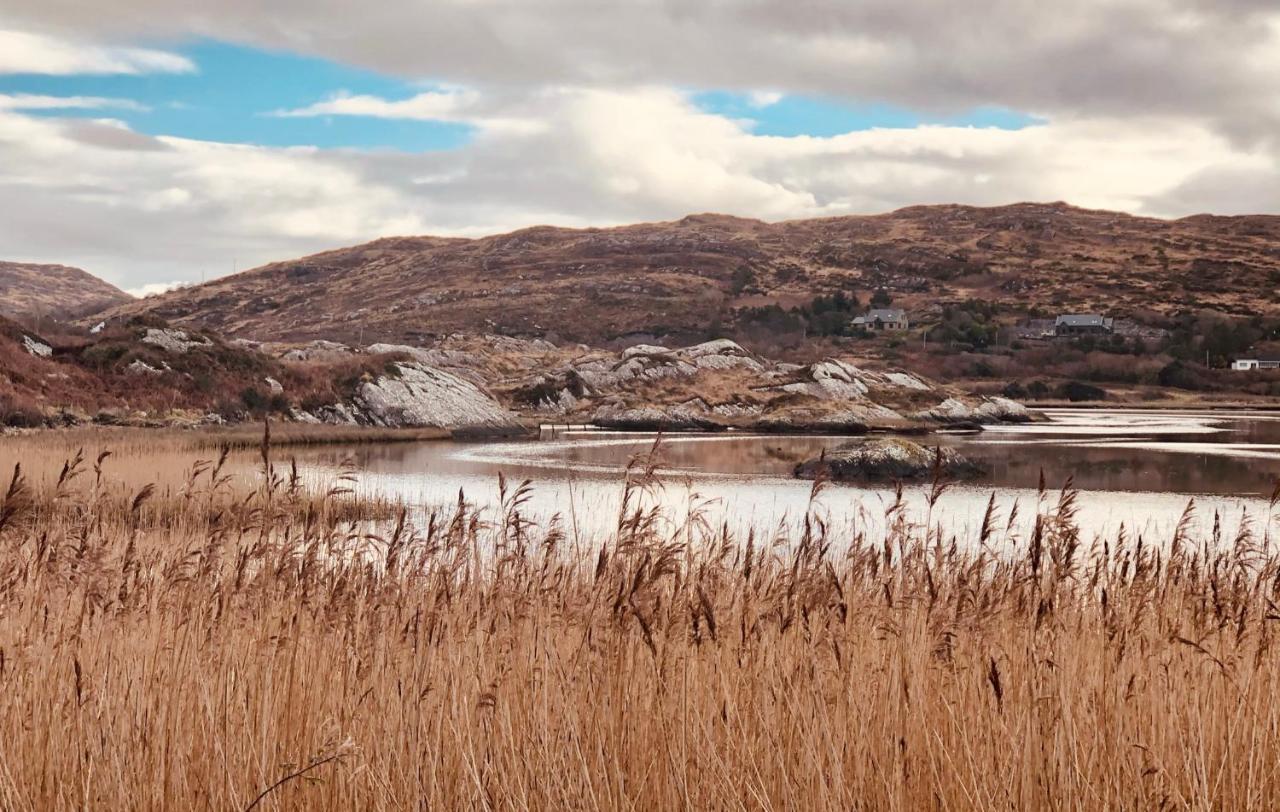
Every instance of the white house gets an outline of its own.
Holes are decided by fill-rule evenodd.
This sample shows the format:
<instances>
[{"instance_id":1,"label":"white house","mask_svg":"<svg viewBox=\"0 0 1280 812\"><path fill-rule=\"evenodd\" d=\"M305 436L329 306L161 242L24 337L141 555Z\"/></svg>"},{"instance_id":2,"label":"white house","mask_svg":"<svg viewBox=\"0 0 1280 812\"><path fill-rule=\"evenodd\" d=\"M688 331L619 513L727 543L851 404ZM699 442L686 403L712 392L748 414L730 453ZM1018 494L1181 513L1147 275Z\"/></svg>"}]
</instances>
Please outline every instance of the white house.
<instances>
[{"instance_id":1,"label":"white house","mask_svg":"<svg viewBox=\"0 0 1280 812\"><path fill-rule=\"evenodd\" d=\"M1056 318L1054 331L1057 336L1064 336L1108 334L1114 332L1114 319L1097 314L1063 314Z\"/></svg>"},{"instance_id":2,"label":"white house","mask_svg":"<svg viewBox=\"0 0 1280 812\"><path fill-rule=\"evenodd\" d=\"M853 319L851 323L853 327L868 330L901 331L909 329L909 320L904 310L898 309L872 309L864 316L859 316Z\"/></svg>"},{"instance_id":3,"label":"white house","mask_svg":"<svg viewBox=\"0 0 1280 812\"><path fill-rule=\"evenodd\" d=\"M1254 358L1244 358L1235 360L1232 365L1232 370L1237 371L1272 370L1280 369L1280 357L1256 357Z\"/></svg>"}]
</instances>

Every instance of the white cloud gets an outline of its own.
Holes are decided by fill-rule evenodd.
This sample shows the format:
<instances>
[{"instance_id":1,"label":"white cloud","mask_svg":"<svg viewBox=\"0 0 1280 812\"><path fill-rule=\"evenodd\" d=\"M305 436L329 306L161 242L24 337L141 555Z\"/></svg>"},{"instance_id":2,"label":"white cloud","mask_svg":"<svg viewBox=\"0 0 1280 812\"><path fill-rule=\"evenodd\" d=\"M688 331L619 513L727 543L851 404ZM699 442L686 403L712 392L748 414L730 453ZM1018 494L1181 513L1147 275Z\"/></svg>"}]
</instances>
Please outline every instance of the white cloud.
<instances>
[{"instance_id":1,"label":"white cloud","mask_svg":"<svg viewBox=\"0 0 1280 812\"><path fill-rule=\"evenodd\" d=\"M210 278L258 264L391 234L478 235L539 223L601 225L674 218L702 210L773 219L878 212L916 203L1002 204L1024 200L1066 200L1079 205L1164 215L1280 208L1280 166L1270 152L1237 144L1204 123L1173 118L1063 118L1016 131L943 126L870 130L828 138L758 136L739 123L698 109L684 93L653 87L613 89L558 87L504 101L482 100L487 114L537 122L537 132L491 132L457 150L421 154L231 145L139 135L118 122L39 118L0 109L0 197L24 201L0 219L0 240L14 259L63 262L87 268L126 288Z\"/></svg>"},{"instance_id":2,"label":"white cloud","mask_svg":"<svg viewBox=\"0 0 1280 812\"><path fill-rule=\"evenodd\" d=\"M108 108L144 111L149 108L132 100L116 98L75 96L67 97L27 94L0 94L0 110L15 110L44 111L78 109L101 109Z\"/></svg>"},{"instance_id":3,"label":"white cloud","mask_svg":"<svg viewBox=\"0 0 1280 812\"><path fill-rule=\"evenodd\" d=\"M1127 118L1155 114L1203 122L1245 143L1273 141L1280 130L1280 103L1274 82L1280 51L1280 12L1274 0L1080 0L1064 4L1019 0L687 0L635 0L589 3L578 0L386 0L353 14L348 0L220 0L214 14L205 1L189 0L44 0L11 4L4 13L12 25L88 38L207 37L300 51L413 79L427 78L470 86L539 88L560 85L618 88L637 84L818 94L861 102L885 102L949 115L982 106L1034 111L1049 117Z\"/></svg>"},{"instance_id":4,"label":"white cloud","mask_svg":"<svg viewBox=\"0 0 1280 812\"><path fill-rule=\"evenodd\" d=\"M781 101L784 96L781 92L773 91L756 90L750 92L748 96L749 102L752 107L759 108L766 108L774 105Z\"/></svg>"},{"instance_id":5,"label":"white cloud","mask_svg":"<svg viewBox=\"0 0 1280 812\"><path fill-rule=\"evenodd\" d=\"M166 282L151 283L132 288L125 289L125 292L137 298L141 298L153 295L158 295L173 290L188 286L192 283L188 281L170 281Z\"/></svg>"},{"instance_id":6,"label":"white cloud","mask_svg":"<svg viewBox=\"0 0 1280 812\"><path fill-rule=\"evenodd\" d=\"M475 104L478 95L473 91L459 90L425 92L404 100L392 101L369 95L336 94L327 100L297 109L276 111L274 115L282 117L310 117L331 115L358 116L426 121L458 121L463 112Z\"/></svg>"},{"instance_id":7,"label":"white cloud","mask_svg":"<svg viewBox=\"0 0 1280 812\"><path fill-rule=\"evenodd\" d=\"M530 118L494 114L494 100L485 98L473 89L459 88L424 92L404 100L390 100L375 96L338 93L325 100L299 108L273 111L272 116L289 118L335 116L355 116L379 118L469 124L486 131L499 131L513 134L538 132L542 125Z\"/></svg>"},{"instance_id":8,"label":"white cloud","mask_svg":"<svg viewBox=\"0 0 1280 812\"><path fill-rule=\"evenodd\" d=\"M478 135L459 150L425 153L231 145L139 134L117 120L26 116L36 110L119 108L129 102L95 97L0 96L0 199L23 201L0 218L5 258L76 263L129 288L218 276L231 270L388 234L481 234L537 223L606 225L713 211L771 219L877 212L917 203L995 204L1048 199L1155 215L1280 211L1280 19L1273 0L1086 0L1062 5L1011 0L859 0L758 0L583 2L579 0L387 0L351 14L348 0L221 0L215 13L198 0L44 0L5 8L5 24L47 33L0 32L0 73L135 73L195 70L190 61L173 53L121 45L199 37L290 49L435 84L409 99L340 94L277 115L296 117L357 116L468 124ZM759 136L743 123L700 110L677 88L741 90L759 108L800 92L949 114L992 106L1037 114L1041 123L1017 131L945 126L870 130L827 138Z\"/></svg>"},{"instance_id":9,"label":"white cloud","mask_svg":"<svg viewBox=\"0 0 1280 812\"><path fill-rule=\"evenodd\" d=\"M62 39L21 31L0 29L0 75L22 73L55 75L104 74L180 73L195 71L194 63L182 56L168 52L143 48L102 46L80 41Z\"/></svg>"}]
</instances>

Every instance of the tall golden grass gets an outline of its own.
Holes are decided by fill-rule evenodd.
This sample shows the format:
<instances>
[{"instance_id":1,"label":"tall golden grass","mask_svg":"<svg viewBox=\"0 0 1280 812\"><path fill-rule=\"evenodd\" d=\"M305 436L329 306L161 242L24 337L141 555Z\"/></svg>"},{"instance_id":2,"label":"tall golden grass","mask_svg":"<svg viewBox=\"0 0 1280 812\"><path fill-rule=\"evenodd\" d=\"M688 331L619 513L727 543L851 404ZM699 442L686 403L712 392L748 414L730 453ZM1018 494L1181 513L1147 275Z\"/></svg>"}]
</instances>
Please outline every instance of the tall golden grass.
<instances>
[{"instance_id":1,"label":"tall golden grass","mask_svg":"<svg viewBox=\"0 0 1280 812\"><path fill-rule=\"evenodd\" d=\"M0 486L0 803L6 809L1096 809L1272 809L1280 795L1280 662L1274 642L1280 574L1269 515L1254 517L1235 538L1193 537L1189 519L1168 539L1083 539L1074 520L1074 491L1043 492L1037 517L997 519L994 499L977 538L959 539L895 502L884 543L835 536L813 513L798 534L763 531L739 539L700 515L666 516L646 498L662 481L652 457L630 468L616 528L604 537L570 541L559 520L533 525L525 515L531 485L502 482L500 511L480 513L461 497L453 510L418 515L405 506L365 505L341 479L322 492L308 491L264 442L257 477L229 476L224 453L192 464L180 482L126 489L111 486L111 457L75 457L38 485L17 469Z\"/></svg>"}]
</instances>

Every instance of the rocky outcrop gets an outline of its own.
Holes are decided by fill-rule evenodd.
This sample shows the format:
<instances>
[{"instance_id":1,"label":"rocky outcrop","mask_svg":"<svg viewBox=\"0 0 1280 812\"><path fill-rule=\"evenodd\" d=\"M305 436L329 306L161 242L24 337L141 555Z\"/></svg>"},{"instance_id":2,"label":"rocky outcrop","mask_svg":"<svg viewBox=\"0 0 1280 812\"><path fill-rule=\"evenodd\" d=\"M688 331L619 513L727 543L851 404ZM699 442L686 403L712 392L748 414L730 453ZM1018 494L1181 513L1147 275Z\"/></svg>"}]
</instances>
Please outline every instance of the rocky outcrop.
<instances>
[{"instance_id":1,"label":"rocky outcrop","mask_svg":"<svg viewBox=\"0 0 1280 812\"><path fill-rule=\"evenodd\" d=\"M212 342L206 337L190 334L184 330L167 328L148 328L140 340L144 343L155 346L167 352L178 354L183 354L194 348L204 348L212 346Z\"/></svg>"},{"instance_id":2,"label":"rocky outcrop","mask_svg":"<svg viewBox=\"0 0 1280 812\"><path fill-rule=\"evenodd\" d=\"M936 406L911 413L912 419L950 424L966 424L1014 423L1029 422L1032 418L1032 413L1023 405L1007 398L997 396L982 398L976 401L969 401L953 396L947 398Z\"/></svg>"},{"instance_id":3,"label":"rocky outcrop","mask_svg":"<svg viewBox=\"0 0 1280 812\"><path fill-rule=\"evenodd\" d=\"M152 366L141 359L136 359L125 368L126 373L132 375L159 375L163 373L163 370Z\"/></svg>"},{"instance_id":4,"label":"rocky outcrop","mask_svg":"<svg viewBox=\"0 0 1280 812\"><path fill-rule=\"evenodd\" d=\"M698 401L692 401L668 406L652 406L629 407L620 402L608 403L597 409L591 419L592 424L602 428L642 431L707 431L727 428L711 418L705 403Z\"/></svg>"},{"instance_id":5,"label":"rocky outcrop","mask_svg":"<svg viewBox=\"0 0 1280 812\"><path fill-rule=\"evenodd\" d=\"M929 448L917 443L899 438L870 438L843 444L819 457L799 463L793 471L798 478L813 479L820 476L839 481L881 482L928 479L937 473L948 478L971 478L982 474L985 470L982 466L949 447Z\"/></svg>"},{"instance_id":6,"label":"rocky outcrop","mask_svg":"<svg viewBox=\"0 0 1280 812\"><path fill-rule=\"evenodd\" d=\"M43 342L28 335L23 335L22 338L23 347L28 353L34 356L47 358L52 356L53 350L51 346Z\"/></svg>"},{"instance_id":7,"label":"rocky outcrop","mask_svg":"<svg viewBox=\"0 0 1280 812\"><path fill-rule=\"evenodd\" d=\"M721 339L679 349L644 343L614 353L586 352L549 371L543 371L505 392L513 406L539 414L589 421L601 427L626 429L705 430L732 428L784 433L859 434L874 430L903 430L1025 420L1030 417L1021 405L1003 398L974 398L952 392L908 372L869 370L846 359L832 358L805 365L779 363L752 354L731 340Z\"/></svg>"},{"instance_id":8,"label":"rocky outcrop","mask_svg":"<svg viewBox=\"0 0 1280 812\"><path fill-rule=\"evenodd\" d=\"M332 361L349 356L352 350L344 344L326 340L314 340L304 345L284 350L279 356L281 360L295 362Z\"/></svg>"},{"instance_id":9,"label":"rocky outcrop","mask_svg":"<svg viewBox=\"0 0 1280 812\"><path fill-rule=\"evenodd\" d=\"M515 415L474 384L448 372L416 362L393 363L388 373L359 385L350 402L335 404L310 412L295 410L293 418L301 422L365 425L395 428L441 428L459 435L487 436L523 434L527 429Z\"/></svg>"}]
</instances>

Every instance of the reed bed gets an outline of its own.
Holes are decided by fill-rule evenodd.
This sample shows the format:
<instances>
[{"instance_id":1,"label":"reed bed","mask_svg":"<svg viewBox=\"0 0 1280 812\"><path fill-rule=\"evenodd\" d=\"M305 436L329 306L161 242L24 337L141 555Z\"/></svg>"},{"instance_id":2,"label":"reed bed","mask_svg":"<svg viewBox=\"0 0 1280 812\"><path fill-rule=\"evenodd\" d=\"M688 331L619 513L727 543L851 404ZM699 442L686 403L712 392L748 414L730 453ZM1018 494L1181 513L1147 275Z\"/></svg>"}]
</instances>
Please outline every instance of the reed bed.
<instances>
[{"instance_id":1,"label":"reed bed","mask_svg":"<svg viewBox=\"0 0 1280 812\"><path fill-rule=\"evenodd\" d=\"M452 509L427 513L361 504L343 477L321 491L307 490L264 441L257 476L232 482L222 453L191 463L180 485L112 487L111 457L72 455L57 475L34 483L18 467L0 488L0 802L4 809L1048 809L1271 809L1280 795L1280 661L1275 644L1280 566L1272 536L1276 503L1230 538L1192 536L1186 520L1170 539L1083 539L1074 521L1074 490L1043 491L1036 516L1004 516L993 500L977 539L955 539L932 516L911 516L900 499L888 508L889 534L882 544L832 534L815 510L796 534L765 528L742 538L710 523L696 505L677 517L650 505L662 481L656 453L629 468L615 530L598 538L579 538L558 518L539 526L524 516L532 484L501 482L501 509L480 512L461 495Z\"/></svg>"}]
</instances>

